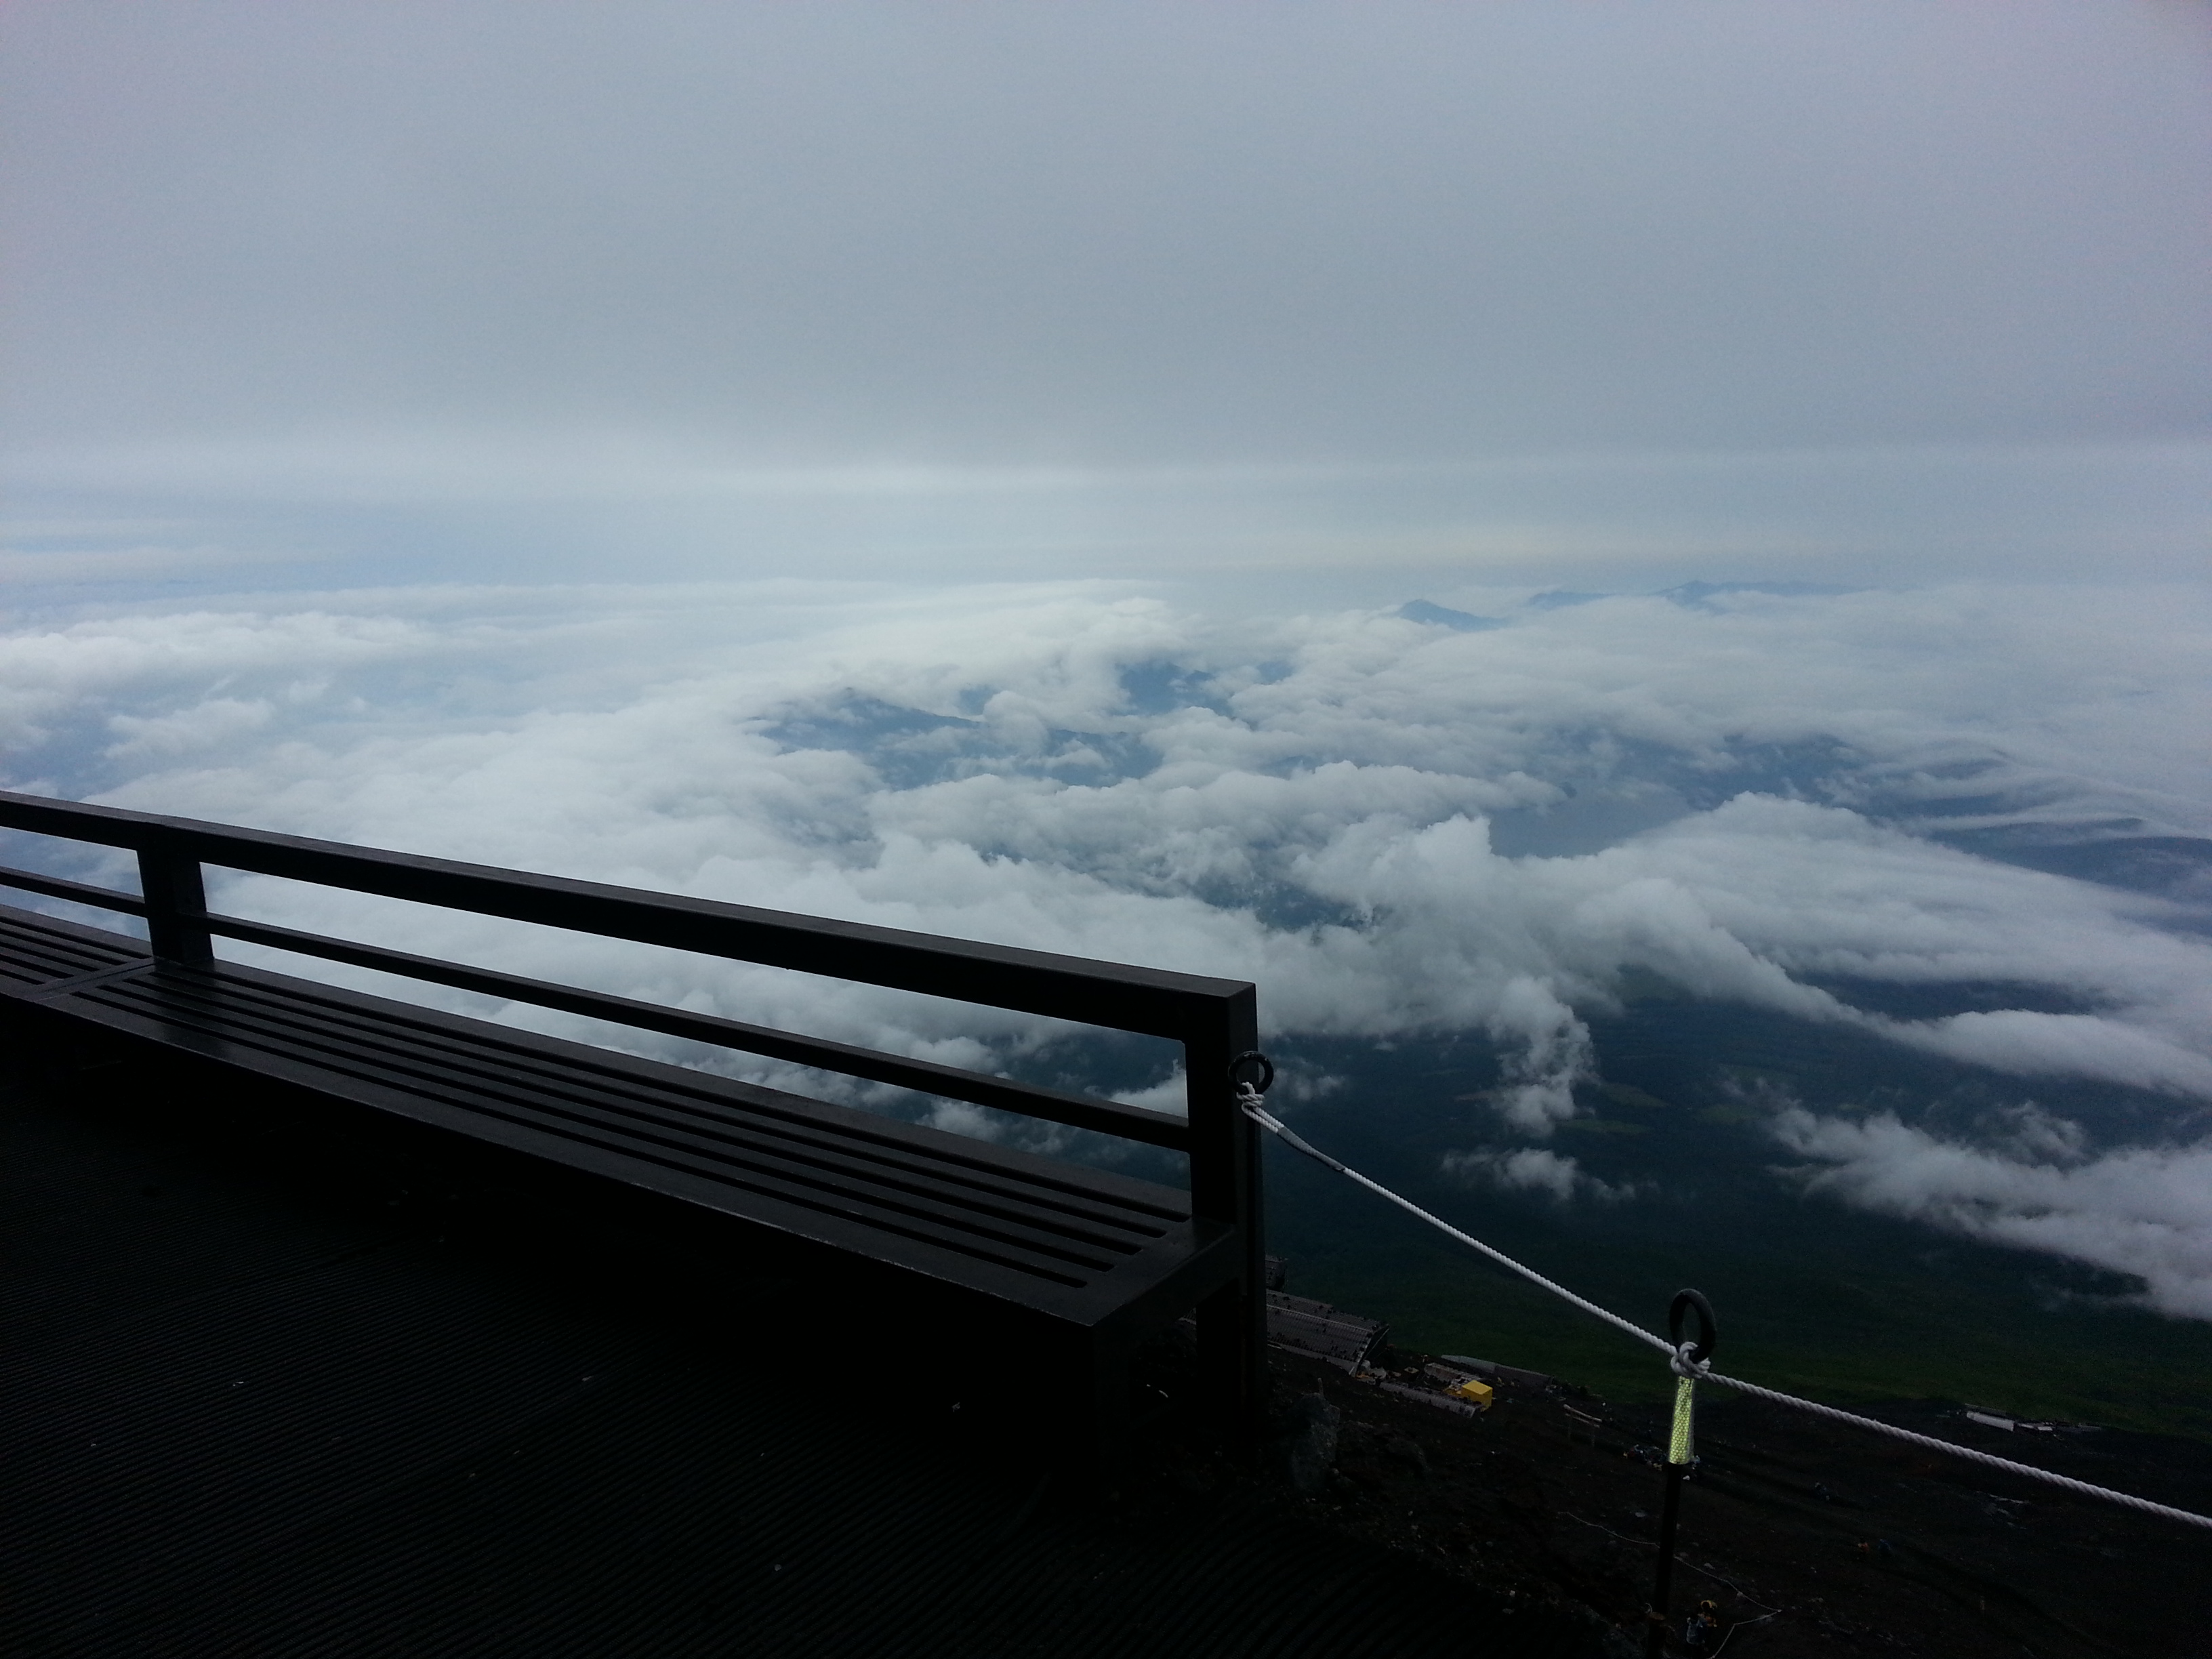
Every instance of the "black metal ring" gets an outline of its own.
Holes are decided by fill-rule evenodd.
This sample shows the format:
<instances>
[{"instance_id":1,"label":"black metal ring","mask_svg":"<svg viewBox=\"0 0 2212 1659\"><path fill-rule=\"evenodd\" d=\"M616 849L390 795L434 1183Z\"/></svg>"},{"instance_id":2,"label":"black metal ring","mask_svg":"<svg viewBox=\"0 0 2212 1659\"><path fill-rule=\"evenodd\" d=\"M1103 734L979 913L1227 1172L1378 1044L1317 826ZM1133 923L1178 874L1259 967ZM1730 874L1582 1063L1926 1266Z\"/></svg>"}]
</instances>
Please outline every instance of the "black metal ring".
<instances>
[{"instance_id":1,"label":"black metal ring","mask_svg":"<svg viewBox=\"0 0 2212 1659\"><path fill-rule=\"evenodd\" d=\"M1274 1081L1275 1071L1272 1063L1264 1054L1256 1049L1239 1054L1229 1064L1228 1073L1231 1085L1238 1087L1251 1086L1255 1093L1264 1095ZM1256 1067L1256 1073L1247 1071L1247 1067ZM1255 1074L1257 1081L1250 1080Z\"/></svg>"},{"instance_id":2,"label":"black metal ring","mask_svg":"<svg viewBox=\"0 0 2212 1659\"><path fill-rule=\"evenodd\" d=\"M1686 1358L1692 1364L1711 1360L1717 1344L1717 1321L1709 1301L1697 1290L1685 1288L1673 1299L1668 1316L1669 1336L1679 1352L1683 1343L1682 1329L1686 1310L1693 1310L1698 1316L1698 1335Z\"/></svg>"}]
</instances>

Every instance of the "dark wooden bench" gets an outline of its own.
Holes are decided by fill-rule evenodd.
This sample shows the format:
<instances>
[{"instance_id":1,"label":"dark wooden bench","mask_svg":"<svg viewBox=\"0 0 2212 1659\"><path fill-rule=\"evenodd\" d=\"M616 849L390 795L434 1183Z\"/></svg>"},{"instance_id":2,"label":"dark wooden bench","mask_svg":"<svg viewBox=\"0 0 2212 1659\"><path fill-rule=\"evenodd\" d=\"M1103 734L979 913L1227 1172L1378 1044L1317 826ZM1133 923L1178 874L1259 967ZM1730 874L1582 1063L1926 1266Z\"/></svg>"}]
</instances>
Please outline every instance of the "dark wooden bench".
<instances>
[{"instance_id":1,"label":"dark wooden bench","mask_svg":"<svg viewBox=\"0 0 2212 1659\"><path fill-rule=\"evenodd\" d=\"M0 905L0 1003L508 1148L693 1206L783 1243L858 1258L982 1304L1054 1373L1064 1398L1082 1378L1083 1455L1109 1473L1126 1429L1128 1357L1138 1342L1196 1309L1202 1370L1228 1437L1248 1443L1256 1414L1263 1314L1256 1133L1236 1106L1228 1067L1255 1039L1251 986L0 793L0 826L131 849L139 856L140 896L0 866L0 884L143 918L148 940ZM1188 1082L1189 1117L216 914L204 898L203 866L251 872L1051 1016L1180 1042ZM1187 1191L783 1091L216 959L215 938L235 939L773 1057L1166 1147L1188 1156Z\"/></svg>"}]
</instances>

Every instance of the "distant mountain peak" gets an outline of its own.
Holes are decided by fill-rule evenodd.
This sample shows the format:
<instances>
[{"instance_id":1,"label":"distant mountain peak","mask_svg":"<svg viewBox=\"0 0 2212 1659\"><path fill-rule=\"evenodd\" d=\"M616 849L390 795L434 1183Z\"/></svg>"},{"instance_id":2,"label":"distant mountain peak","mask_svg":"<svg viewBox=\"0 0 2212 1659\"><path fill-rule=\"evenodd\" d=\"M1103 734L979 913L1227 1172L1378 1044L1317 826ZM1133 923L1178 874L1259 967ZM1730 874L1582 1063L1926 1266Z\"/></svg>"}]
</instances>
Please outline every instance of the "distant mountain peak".
<instances>
[{"instance_id":1,"label":"distant mountain peak","mask_svg":"<svg viewBox=\"0 0 2212 1659\"><path fill-rule=\"evenodd\" d=\"M1481 631L1502 628L1509 625L1504 619L1480 616L1439 605L1425 599L1415 599L1402 605L1395 614L1401 618L1424 624L1441 626L1457 631Z\"/></svg>"}]
</instances>

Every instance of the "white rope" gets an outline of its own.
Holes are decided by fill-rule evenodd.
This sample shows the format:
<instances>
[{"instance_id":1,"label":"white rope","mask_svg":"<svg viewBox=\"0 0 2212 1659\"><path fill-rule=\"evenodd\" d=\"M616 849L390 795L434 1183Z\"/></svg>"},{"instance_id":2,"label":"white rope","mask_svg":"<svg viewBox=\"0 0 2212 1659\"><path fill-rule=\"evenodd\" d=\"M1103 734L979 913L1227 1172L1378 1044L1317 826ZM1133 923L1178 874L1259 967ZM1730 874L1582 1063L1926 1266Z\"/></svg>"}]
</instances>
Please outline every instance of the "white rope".
<instances>
[{"instance_id":1,"label":"white rope","mask_svg":"<svg viewBox=\"0 0 2212 1659\"><path fill-rule=\"evenodd\" d=\"M1671 1357L1676 1352L1673 1345L1568 1290L1461 1231L1317 1149L1265 1110L1257 1094L1246 1086L1239 1091L1243 1109L1253 1120L1298 1151L1320 1162L1531 1282L1632 1336L1653 1346Z\"/></svg>"},{"instance_id":2,"label":"white rope","mask_svg":"<svg viewBox=\"0 0 2212 1659\"><path fill-rule=\"evenodd\" d=\"M1879 1432L1908 1443L2064 1488L2080 1494L2116 1503L2140 1511L2202 1528L2212 1528L2212 1517L2164 1504L1919 1433L1717 1373L1708 1373L1706 1380L1751 1395Z\"/></svg>"},{"instance_id":3,"label":"white rope","mask_svg":"<svg viewBox=\"0 0 2212 1659\"><path fill-rule=\"evenodd\" d=\"M2212 1518L2036 1468L1711 1371L1706 1362L1687 1363L1686 1343L1683 1349L1581 1297L1450 1224L1310 1145L1263 1109L1259 1094L1249 1085L1239 1085L1238 1097L1243 1110L1256 1123L1289 1145L1538 1286L1666 1354L1675 1374L1714 1382L1750 1395L1884 1434L1897 1439L2186 1524L2212 1529Z\"/></svg>"}]
</instances>

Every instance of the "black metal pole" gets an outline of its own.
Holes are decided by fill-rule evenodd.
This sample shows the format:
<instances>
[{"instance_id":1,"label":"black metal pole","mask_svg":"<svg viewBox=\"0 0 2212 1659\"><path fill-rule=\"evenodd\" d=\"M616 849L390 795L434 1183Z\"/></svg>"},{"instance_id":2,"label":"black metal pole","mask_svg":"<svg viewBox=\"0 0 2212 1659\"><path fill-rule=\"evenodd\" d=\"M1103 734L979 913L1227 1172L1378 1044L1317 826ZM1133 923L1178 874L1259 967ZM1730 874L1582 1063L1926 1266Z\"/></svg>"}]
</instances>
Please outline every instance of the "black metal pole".
<instances>
[{"instance_id":1,"label":"black metal pole","mask_svg":"<svg viewBox=\"0 0 2212 1659\"><path fill-rule=\"evenodd\" d=\"M1669 1337L1676 1350L1669 1366L1675 1377L1674 1408L1664 1474L1659 1535L1645 1650L1648 1659L1659 1659L1668 1643L1672 1571L1674 1562L1681 1486L1694 1460L1693 1417L1696 1378L1708 1365L1717 1342L1717 1320L1709 1301L1700 1293L1686 1288L1674 1297L1668 1314ZM1686 1316L1694 1314L1698 1320L1698 1334L1694 1340L1684 1340Z\"/></svg>"},{"instance_id":2,"label":"black metal pole","mask_svg":"<svg viewBox=\"0 0 2212 1659\"><path fill-rule=\"evenodd\" d=\"M1665 1467L1658 1543L1646 1646L1648 1659L1656 1659L1663 1653L1668 1637L1672 1571L1674 1559L1681 1488L1688 1467L1669 1462Z\"/></svg>"}]
</instances>

